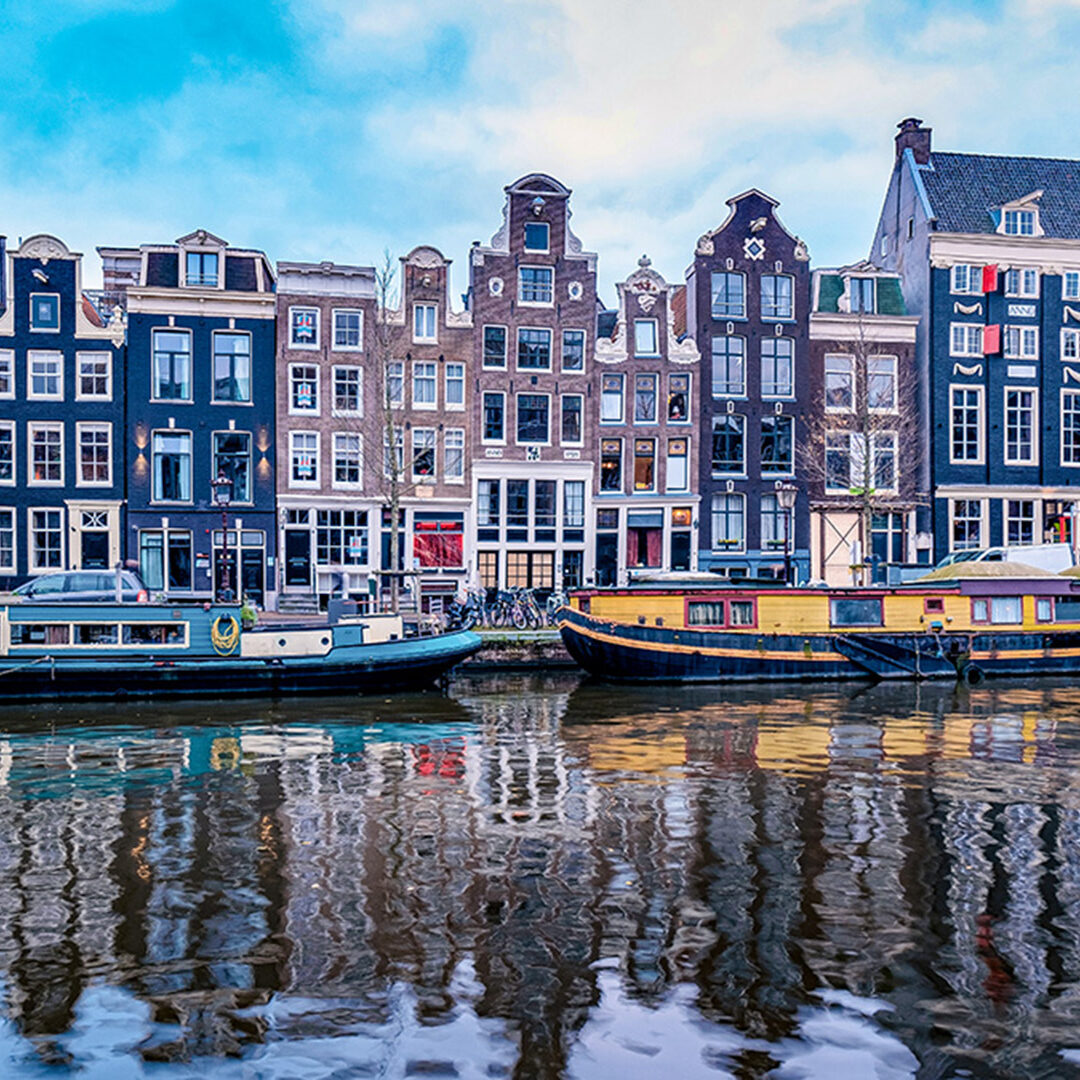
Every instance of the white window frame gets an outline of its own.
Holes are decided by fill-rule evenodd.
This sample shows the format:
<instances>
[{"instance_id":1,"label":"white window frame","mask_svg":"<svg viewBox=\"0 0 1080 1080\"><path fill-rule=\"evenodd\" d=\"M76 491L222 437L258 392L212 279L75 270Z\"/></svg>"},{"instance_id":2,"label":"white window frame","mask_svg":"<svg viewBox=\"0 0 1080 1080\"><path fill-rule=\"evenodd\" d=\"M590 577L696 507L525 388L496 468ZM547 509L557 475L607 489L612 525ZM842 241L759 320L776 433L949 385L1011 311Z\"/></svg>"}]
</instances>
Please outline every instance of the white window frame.
<instances>
[{"instance_id":1,"label":"white window frame","mask_svg":"<svg viewBox=\"0 0 1080 1080\"><path fill-rule=\"evenodd\" d=\"M982 286L983 265L963 263L959 263L952 266L950 272L950 293L958 295L985 295ZM973 276L977 287L972 288L972 280Z\"/></svg>"},{"instance_id":2,"label":"white window frame","mask_svg":"<svg viewBox=\"0 0 1080 1080\"><path fill-rule=\"evenodd\" d=\"M825 355L823 362L823 390L826 413L841 414L849 414L853 412L855 407L855 384L854 357L849 354L830 353ZM846 374L849 389L850 403L847 407L842 406L830 405L828 395L828 382L830 374ZM830 361L836 362L843 361L847 372L829 372Z\"/></svg>"},{"instance_id":3,"label":"white window frame","mask_svg":"<svg viewBox=\"0 0 1080 1080\"><path fill-rule=\"evenodd\" d=\"M514 445L532 447L549 447L553 445L552 439L553 429L552 394L540 391L531 387L527 389L516 392L514 396L515 414L514 420L515 434ZM532 440L524 441L520 440L519 421L520 398L523 396L542 397L547 400L547 438L543 441Z\"/></svg>"},{"instance_id":4,"label":"white window frame","mask_svg":"<svg viewBox=\"0 0 1080 1080\"><path fill-rule=\"evenodd\" d=\"M660 377L658 372L635 372L633 377L634 381L634 402L631 417L634 426L655 426L659 423L660 409ZM653 395L653 415L652 419L639 420L636 415L638 384L638 379L648 379L652 381Z\"/></svg>"},{"instance_id":5,"label":"white window frame","mask_svg":"<svg viewBox=\"0 0 1080 1080\"><path fill-rule=\"evenodd\" d=\"M415 426L411 428L410 449L410 475L413 483L433 484L437 481L438 471L437 463L438 449L437 431L435 427ZM416 466L419 455L418 450L431 449L432 472L428 474L421 474L416 472ZM426 446L418 448L417 438L422 432L425 436L430 435L430 443Z\"/></svg>"},{"instance_id":6,"label":"white window frame","mask_svg":"<svg viewBox=\"0 0 1080 1080\"><path fill-rule=\"evenodd\" d=\"M56 572L64 569L67 565L67 529L65 525L65 516L64 507L52 506L33 506L27 507L27 572L32 576ZM34 513L49 512L58 513L60 517L60 561L59 566L40 566L35 561L36 548L34 542Z\"/></svg>"},{"instance_id":7,"label":"white window frame","mask_svg":"<svg viewBox=\"0 0 1080 1080\"><path fill-rule=\"evenodd\" d=\"M313 362L295 362L288 365L288 414L293 416L312 417L321 416L321 366ZM300 368L313 369L315 373L313 396L314 405L311 409L294 405L294 387L296 383L295 372Z\"/></svg>"},{"instance_id":8,"label":"white window frame","mask_svg":"<svg viewBox=\"0 0 1080 1080\"><path fill-rule=\"evenodd\" d=\"M59 293L51 292L36 291L29 294L28 326L30 333L45 333L60 334L62 323L61 298ZM51 297L56 299L57 326L53 327L42 327L34 325L34 302L36 297Z\"/></svg>"},{"instance_id":9,"label":"white window frame","mask_svg":"<svg viewBox=\"0 0 1080 1080\"><path fill-rule=\"evenodd\" d=\"M1063 361L1080 362L1080 329L1066 327L1061 329L1060 342L1060 359ZM1073 352L1069 355L1069 343Z\"/></svg>"},{"instance_id":10,"label":"white window frame","mask_svg":"<svg viewBox=\"0 0 1080 1080\"><path fill-rule=\"evenodd\" d=\"M288 308L288 349L293 350L319 350L321 341L321 309L315 306L307 305L293 305ZM299 342L294 340L294 333L293 318L294 312L312 312L316 315L314 324L315 332L315 339L313 343Z\"/></svg>"},{"instance_id":11,"label":"white window frame","mask_svg":"<svg viewBox=\"0 0 1080 1080\"><path fill-rule=\"evenodd\" d=\"M1066 399L1071 397L1075 402L1075 411L1077 418L1076 430L1080 435L1080 388L1074 389L1063 388L1060 392L1059 399L1059 462L1063 468L1080 468L1080 444L1078 448L1075 460L1066 460L1065 421L1065 409Z\"/></svg>"},{"instance_id":12,"label":"white window frame","mask_svg":"<svg viewBox=\"0 0 1080 1080\"><path fill-rule=\"evenodd\" d=\"M1040 294L1039 282L1040 278L1038 267L1011 267L1005 271L1005 296L1013 298L1038 298ZM1018 285L1016 289L1010 289L1010 275L1017 275Z\"/></svg>"},{"instance_id":13,"label":"white window frame","mask_svg":"<svg viewBox=\"0 0 1080 1080\"><path fill-rule=\"evenodd\" d=\"M1018 497L1007 496L1001 500L1002 546L1028 546L1021 541L1014 543L1010 543L1009 534L1009 526L1012 521L1022 522L1030 520L1032 524L1031 534L1033 543L1038 543L1040 535L1040 519L1042 515L1042 507L1041 500L1033 496L1029 497L1022 496ZM1032 506L1032 515L1030 519L1023 517L1013 517L1009 511L1011 502L1021 503L1030 502Z\"/></svg>"},{"instance_id":14,"label":"white window frame","mask_svg":"<svg viewBox=\"0 0 1080 1080\"><path fill-rule=\"evenodd\" d=\"M113 360L111 350L104 349L100 350L91 350L77 351L75 355L75 401L111 401L113 396ZM82 391L82 382L83 376L82 365L84 361L99 362L105 360L105 372L106 390L104 394L87 394ZM89 376L95 378L100 376Z\"/></svg>"},{"instance_id":15,"label":"white window frame","mask_svg":"<svg viewBox=\"0 0 1080 1080\"><path fill-rule=\"evenodd\" d=\"M794 275L781 272L776 272L769 274L763 274L759 283L759 301L760 319L769 323L780 322L789 323L795 321L796 315L796 300L795 279ZM787 279L791 286L791 302L790 311L786 314L764 314L764 297L763 280L766 276L777 279Z\"/></svg>"},{"instance_id":16,"label":"white window frame","mask_svg":"<svg viewBox=\"0 0 1080 1080\"><path fill-rule=\"evenodd\" d=\"M190 505L195 501L194 494L195 469L194 465L195 451L193 431L186 429L162 428L151 429L150 438L150 502L154 505L168 505L185 506ZM155 457L154 442L155 438L158 434L168 436L188 436L188 467L189 495L187 499L159 499L155 497Z\"/></svg>"},{"instance_id":17,"label":"white window frame","mask_svg":"<svg viewBox=\"0 0 1080 1080\"><path fill-rule=\"evenodd\" d=\"M447 412L463 412L465 408L465 394L466 367L463 361L446 361L444 368L444 407ZM450 387L452 383L460 383L460 402L451 401ZM451 376L451 369L457 369L461 373L453 378Z\"/></svg>"},{"instance_id":18,"label":"white window frame","mask_svg":"<svg viewBox=\"0 0 1080 1080\"><path fill-rule=\"evenodd\" d=\"M894 495L898 491L899 477L899 450L897 433L893 431L879 431L871 434L870 443L871 464L870 475L873 479L876 491ZM891 443L892 463L892 484L886 487L877 487L878 465L877 460L879 455L885 451L878 445L883 442Z\"/></svg>"},{"instance_id":19,"label":"white window frame","mask_svg":"<svg viewBox=\"0 0 1080 1080\"><path fill-rule=\"evenodd\" d=\"M850 494L852 485L851 481L855 465L852 432L846 430L838 429L825 432L824 439L824 459L822 463L824 468L824 478L823 482L824 490L828 493L837 493ZM834 482L828 466L828 459L830 453L842 450L847 459L847 483L842 485Z\"/></svg>"},{"instance_id":20,"label":"white window frame","mask_svg":"<svg viewBox=\"0 0 1080 1080\"><path fill-rule=\"evenodd\" d=\"M507 405L507 392L499 390L483 390L481 394L480 409L480 432L482 445L499 446L507 445L508 414ZM486 424L486 417L485 412L486 408L485 399L489 396L498 396L502 403L502 439L488 439L485 434Z\"/></svg>"},{"instance_id":21,"label":"white window frame","mask_svg":"<svg viewBox=\"0 0 1080 1080\"><path fill-rule=\"evenodd\" d=\"M466 439L465 427L453 427L444 429L444 457L443 482L447 484L458 484L463 485L465 481L465 469ZM452 449L460 449L461 453L460 461L461 463L460 470L452 472L449 467L449 454Z\"/></svg>"},{"instance_id":22,"label":"white window frame","mask_svg":"<svg viewBox=\"0 0 1080 1080\"><path fill-rule=\"evenodd\" d=\"M550 308L554 306L555 283L555 270L553 266L540 264L523 264L518 267L517 282L517 301L520 306L538 308ZM524 283L522 272L528 270L544 270L550 274L550 298L546 300L527 300L523 299Z\"/></svg>"},{"instance_id":23,"label":"white window frame","mask_svg":"<svg viewBox=\"0 0 1080 1080\"><path fill-rule=\"evenodd\" d=\"M320 432L316 430L290 430L289 434L288 447L288 487L299 489L318 489L321 485L320 475L321 461L321 441ZM314 450L313 454L314 466L314 479L306 480L296 479L293 475L293 466L296 449L296 436L314 437Z\"/></svg>"},{"instance_id":24,"label":"white window frame","mask_svg":"<svg viewBox=\"0 0 1080 1080\"><path fill-rule=\"evenodd\" d=\"M510 335L509 334L509 327L503 324L483 324L481 338L481 367L486 370L503 371L507 370ZM504 335L503 354L503 361L501 365L488 363L486 353L486 333L488 329L501 329Z\"/></svg>"},{"instance_id":25,"label":"white window frame","mask_svg":"<svg viewBox=\"0 0 1080 1080\"><path fill-rule=\"evenodd\" d=\"M1022 324L1008 324L1003 327L1003 355L1009 359L1024 359L1037 360L1039 356L1038 340L1039 335L1037 326ZM1017 344L1013 348L1013 338Z\"/></svg>"},{"instance_id":26,"label":"white window frame","mask_svg":"<svg viewBox=\"0 0 1080 1080\"><path fill-rule=\"evenodd\" d=\"M1030 386L1016 386L1006 385L1003 390L1002 436L1003 442L1002 447L1004 464L1008 466L1032 466L1039 463L1039 396L1037 388ZM1014 458L1009 456L1009 448L1008 397L1010 393L1026 393L1031 395L1031 452L1028 458Z\"/></svg>"},{"instance_id":27,"label":"white window frame","mask_svg":"<svg viewBox=\"0 0 1080 1080\"><path fill-rule=\"evenodd\" d=\"M331 370L331 382L330 393L331 415L340 418L359 418L363 417L364 408L363 367L355 364L335 364ZM337 382L339 374L350 373L356 373L357 379L357 409L341 409L337 407Z\"/></svg>"},{"instance_id":28,"label":"white window frame","mask_svg":"<svg viewBox=\"0 0 1080 1080\"><path fill-rule=\"evenodd\" d=\"M150 401L168 404L188 404L194 401L195 362L193 344L194 333L190 327L185 327L164 325L152 327L150 331ZM155 342L157 333L185 335L188 343L187 355L189 368L188 381L188 396L181 398L165 398L157 396L158 385L157 381L156 356L157 350Z\"/></svg>"},{"instance_id":29,"label":"white window frame","mask_svg":"<svg viewBox=\"0 0 1080 1080\"><path fill-rule=\"evenodd\" d=\"M359 490L363 488L364 471L363 450L363 435L357 432L345 431L333 431L331 445L332 452L331 469L331 486L336 489ZM340 439L358 440L355 452L359 475L358 481L340 481L337 477L337 469L340 449L339 444ZM352 454L353 450L346 450L345 453ZM291 455L290 457L290 477L291 475Z\"/></svg>"},{"instance_id":30,"label":"white window frame","mask_svg":"<svg viewBox=\"0 0 1080 1080\"><path fill-rule=\"evenodd\" d=\"M438 366L435 360L414 360L412 364L411 395L412 409L416 411L435 411L438 407ZM432 401L422 401L418 399L417 388L421 381L431 384Z\"/></svg>"},{"instance_id":31,"label":"white window frame","mask_svg":"<svg viewBox=\"0 0 1080 1080\"><path fill-rule=\"evenodd\" d=\"M1005 235L1023 237L1034 237L1041 234L1038 211L1035 207L1014 207L1002 209L1000 232ZM1030 220L1030 228L1025 230L1024 226L1028 216ZM1012 223L1015 227L1010 228L1010 215L1014 216Z\"/></svg>"},{"instance_id":32,"label":"white window frame","mask_svg":"<svg viewBox=\"0 0 1080 1080\"><path fill-rule=\"evenodd\" d=\"M181 247L179 257L179 271L182 288L198 288L223 290L225 285L225 275L226 267L224 250L216 247ZM214 255L217 261L216 281L211 285L205 284L201 281L188 281L187 258L188 254L204 255Z\"/></svg>"},{"instance_id":33,"label":"white window frame","mask_svg":"<svg viewBox=\"0 0 1080 1080\"><path fill-rule=\"evenodd\" d=\"M0 349L0 374L6 374L9 386L7 390L0 389L0 399L9 400L15 398L16 380L16 372L15 351L11 349Z\"/></svg>"},{"instance_id":34,"label":"white window frame","mask_svg":"<svg viewBox=\"0 0 1080 1080\"><path fill-rule=\"evenodd\" d=\"M417 343L436 343L438 339L438 303L425 301L423 302L414 302L412 310L412 342ZM431 334L427 333L427 325L430 321ZM431 312L430 318L425 314ZM421 316L421 312L426 313Z\"/></svg>"},{"instance_id":35,"label":"white window frame","mask_svg":"<svg viewBox=\"0 0 1080 1080\"><path fill-rule=\"evenodd\" d=\"M577 376L585 373L587 365L587 330L570 327L562 330L560 340L560 370ZM565 357L566 341L567 334L580 334L582 347L582 362L580 368L569 368L564 366L563 362Z\"/></svg>"},{"instance_id":36,"label":"white window frame","mask_svg":"<svg viewBox=\"0 0 1080 1080\"><path fill-rule=\"evenodd\" d=\"M27 400L41 400L64 401L64 353L57 350L46 350L32 349L27 351L27 375L26 394ZM56 377L58 389L56 393L35 393L33 387L34 371L34 364L36 360L56 362L58 366ZM43 378L53 378L50 374Z\"/></svg>"},{"instance_id":37,"label":"white window frame","mask_svg":"<svg viewBox=\"0 0 1080 1080\"><path fill-rule=\"evenodd\" d=\"M972 384L951 383L948 389L948 421L949 463L955 465L984 465L986 458L987 417L986 412L986 390L984 386ZM953 437L954 417L954 395L955 391L974 391L977 396L978 430L978 452L976 458L956 458L953 453L955 441Z\"/></svg>"},{"instance_id":38,"label":"white window frame","mask_svg":"<svg viewBox=\"0 0 1080 1080\"><path fill-rule=\"evenodd\" d=\"M11 553L12 561L10 566L5 566L0 562L0 576L10 576L16 574L18 559L18 530L17 526L18 510L15 506L0 506L0 512L10 513L11 519Z\"/></svg>"},{"instance_id":39,"label":"white window frame","mask_svg":"<svg viewBox=\"0 0 1080 1080\"><path fill-rule=\"evenodd\" d=\"M1066 300L1075 299L1080 299L1080 270L1065 270L1062 274L1062 298Z\"/></svg>"},{"instance_id":40,"label":"white window frame","mask_svg":"<svg viewBox=\"0 0 1080 1080\"><path fill-rule=\"evenodd\" d=\"M27 425L27 486L61 488L65 485L66 472L65 435L65 424L60 421L29 421ZM33 475L34 467L34 434L39 432L52 431L59 433L60 461L60 476L58 480L35 480Z\"/></svg>"},{"instance_id":41,"label":"white window frame","mask_svg":"<svg viewBox=\"0 0 1080 1080\"><path fill-rule=\"evenodd\" d=\"M16 486L18 474L18 447L17 424L15 420L0 420L0 429L11 433L12 465L11 478L8 480L0 479L0 486Z\"/></svg>"},{"instance_id":42,"label":"white window frame","mask_svg":"<svg viewBox=\"0 0 1080 1080\"><path fill-rule=\"evenodd\" d=\"M792 400L795 396L796 370L795 366L796 360L795 339L787 335L768 334L762 336L759 348L759 384L761 388L761 397L766 400ZM787 343L790 349L790 364L791 378L788 393L766 393L763 373L765 360L765 345L770 342L778 344L782 342ZM775 353L772 359L775 365L776 360Z\"/></svg>"},{"instance_id":43,"label":"white window frame","mask_svg":"<svg viewBox=\"0 0 1080 1080\"><path fill-rule=\"evenodd\" d=\"M603 373L601 377L599 421L601 425L620 425L624 423L626 406L626 381L623 373ZM604 401L606 392L603 385L605 380L610 379L619 379L619 413L618 417L605 418L604 413Z\"/></svg>"},{"instance_id":44,"label":"white window frame","mask_svg":"<svg viewBox=\"0 0 1080 1080\"><path fill-rule=\"evenodd\" d=\"M76 486L83 488L96 488L111 487L113 483L113 439L112 424L108 422L88 421L81 421L76 423ZM107 480L102 481L92 481L84 480L82 474L82 440L83 432L103 431L107 434L108 470Z\"/></svg>"},{"instance_id":45,"label":"white window frame","mask_svg":"<svg viewBox=\"0 0 1080 1080\"><path fill-rule=\"evenodd\" d=\"M638 318L634 319L634 356L651 358L660 356L659 323L657 319ZM645 351L641 350L639 346L639 330L644 327L650 327L652 335L652 349Z\"/></svg>"},{"instance_id":46,"label":"white window frame","mask_svg":"<svg viewBox=\"0 0 1080 1080\"><path fill-rule=\"evenodd\" d=\"M391 410L404 409L405 405L407 372L405 360L391 359L386 361L386 369L383 374L384 379L383 394L384 399L380 404L381 408L388 400ZM397 398L391 396L387 397L391 388L393 377L400 377L401 393ZM394 376L390 373L392 368L399 372L399 376Z\"/></svg>"},{"instance_id":47,"label":"white window frame","mask_svg":"<svg viewBox=\"0 0 1080 1080\"><path fill-rule=\"evenodd\" d=\"M866 388L868 409L871 413L880 414L896 414L899 409L898 357L890 355L881 355L875 354L867 358L866 374L867 384ZM890 406L886 407L874 406L870 404L870 380L874 377L882 377L880 373L871 372L871 366L876 362L885 362L890 368L889 374L892 390L891 396L892 402Z\"/></svg>"},{"instance_id":48,"label":"white window frame","mask_svg":"<svg viewBox=\"0 0 1080 1080\"><path fill-rule=\"evenodd\" d=\"M736 554L745 553L747 549L747 518L746 495L741 492L727 492L721 491L713 493L709 506L710 522L710 540L712 544L711 550L715 553L723 553ZM742 523L741 538L738 546L728 546L716 547L716 534L713 502L720 498L727 500L734 499L740 502L742 507L741 518Z\"/></svg>"},{"instance_id":49,"label":"white window frame","mask_svg":"<svg viewBox=\"0 0 1080 1080\"><path fill-rule=\"evenodd\" d=\"M214 330L211 335L210 368L211 403L229 406L248 406L253 405L255 372L255 366L253 346L253 337L250 332L240 331L234 329L220 328ZM246 338L248 342L247 358L249 367L248 376L248 386L249 396L245 399L221 399L217 398L216 360L218 355L217 340L219 336L239 337ZM241 356L245 354L232 353L222 355Z\"/></svg>"},{"instance_id":50,"label":"white window frame","mask_svg":"<svg viewBox=\"0 0 1080 1080\"><path fill-rule=\"evenodd\" d=\"M949 355L957 357L977 357L981 358L985 355L983 349L983 340L984 324L950 322L950 328ZM962 350L957 347L957 331L962 331L964 339ZM973 341L978 341L973 350L972 346Z\"/></svg>"},{"instance_id":51,"label":"white window frame","mask_svg":"<svg viewBox=\"0 0 1080 1080\"><path fill-rule=\"evenodd\" d=\"M356 308L333 308L331 312L332 320L331 352L362 352L364 339L364 313L362 309ZM350 344L342 345L337 344L338 328L338 315L357 316L359 320L358 337L358 343L354 345Z\"/></svg>"},{"instance_id":52,"label":"white window frame","mask_svg":"<svg viewBox=\"0 0 1080 1080\"><path fill-rule=\"evenodd\" d=\"M666 440L665 453L665 493L684 493L690 491L691 447L691 438L689 433L679 433L674 435L669 433ZM685 474L685 483L681 486L671 486L671 460L682 461ZM686 455L672 457L670 450L672 441L683 441L686 445Z\"/></svg>"},{"instance_id":53,"label":"white window frame","mask_svg":"<svg viewBox=\"0 0 1080 1080\"><path fill-rule=\"evenodd\" d=\"M970 498L960 499L951 496L948 500L948 551L977 550L986 546L986 542L988 523L988 500L984 498ZM979 534L977 543L968 547L958 548L954 546L954 535L956 518L955 505L957 501L974 502L979 505Z\"/></svg>"},{"instance_id":54,"label":"white window frame","mask_svg":"<svg viewBox=\"0 0 1080 1080\"><path fill-rule=\"evenodd\" d=\"M517 328L515 339L515 370L529 374L544 372L550 372L554 370L554 332L552 328L539 326L521 326ZM548 363L546 367L521 367L520 362L520 355L521 333L526 332L540 332L548 334Z\"/></svg>"}]
</instances>

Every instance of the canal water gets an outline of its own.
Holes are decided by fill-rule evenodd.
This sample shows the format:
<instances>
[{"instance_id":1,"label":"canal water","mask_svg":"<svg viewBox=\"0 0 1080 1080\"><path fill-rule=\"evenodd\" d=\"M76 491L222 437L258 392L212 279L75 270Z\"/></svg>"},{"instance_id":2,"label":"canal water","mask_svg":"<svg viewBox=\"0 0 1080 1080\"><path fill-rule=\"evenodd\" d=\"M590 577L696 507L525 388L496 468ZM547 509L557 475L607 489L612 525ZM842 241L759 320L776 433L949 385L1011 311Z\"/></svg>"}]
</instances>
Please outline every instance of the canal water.
<instances>
[{"instance_id":1,"label":"canal water","mask_svg":"<svg viewBox=\"0 0 1080 1080\"><path fill-rule=\"evenodd\" d=\"M565 676L459 679L448 693L380 699L0 709L0 1077L422 1078L617 1078L1068 1077L1080 1073L1080 689L1053 682L990 686L616 689Z\"/></svg>"}]
</instances>

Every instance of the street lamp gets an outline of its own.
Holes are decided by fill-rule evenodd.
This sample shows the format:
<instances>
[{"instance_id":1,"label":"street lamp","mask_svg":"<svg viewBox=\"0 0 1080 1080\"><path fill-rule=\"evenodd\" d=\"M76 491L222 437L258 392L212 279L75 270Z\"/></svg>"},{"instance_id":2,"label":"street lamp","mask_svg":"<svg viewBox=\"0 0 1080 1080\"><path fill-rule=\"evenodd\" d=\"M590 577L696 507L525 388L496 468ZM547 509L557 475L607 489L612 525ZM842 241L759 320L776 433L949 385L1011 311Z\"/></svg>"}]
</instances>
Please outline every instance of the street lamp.
<instances>
[{"instance_id":1,"label":"street lamp","mask_svg":"<svg viewBox=\"0 0 1080 1080\"><path fill-rule=\"evenodd\" d=\"M798 488L792 484L779 484L776 489L776 496L780 507L784 513L784 557L785 585L791 585L791 567L790 530L791 512L795 506L798 494Z\"/></svg>"},{"instance_id":2,"label":"street lamp","mask_svg":"<svg viewBox=\"0 0 1080 1080\"><path fill-rule=\"evenodd\" d=\"M220 471L216 478L211 481L214 502L221 508L222 518L222 570L220 598L223 602L231 602L232 596L228 557L228 539L227 512L231 501L232 481Z\"/></svg>"}]
</instances>

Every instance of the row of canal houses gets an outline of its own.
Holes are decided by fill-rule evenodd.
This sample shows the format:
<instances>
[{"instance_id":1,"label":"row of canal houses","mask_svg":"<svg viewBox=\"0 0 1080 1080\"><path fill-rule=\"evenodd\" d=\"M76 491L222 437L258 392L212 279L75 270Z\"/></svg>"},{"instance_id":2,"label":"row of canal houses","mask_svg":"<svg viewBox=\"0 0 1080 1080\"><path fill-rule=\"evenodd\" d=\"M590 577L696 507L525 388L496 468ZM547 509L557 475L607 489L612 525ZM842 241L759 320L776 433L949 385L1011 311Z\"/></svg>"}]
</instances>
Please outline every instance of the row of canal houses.
<instances>
[{"instance_id":1,"label":"row of canal houses","mask_svg":"<svg viewBox=\"0 0 1080 1080\"><path fill-rule=\"evenodd\" d=\"M200 230L170 243L101 248L103 289L83 290L80 257L51 235L31 236L0 257L0 576L10 585L59 567L103 572L122 560L138 565L151 590L205 598L221 585L223 570L260 604L303 610L336 595L373 596L391 565L392 505L399 511L399 565L421 607L436 609L463 585L557 587L624 582L634 570L707 570L724 576L850 582L853 568L929 562L954 549L1074 538L1072 489L1080 448L1080 162L931 152L931 131L912 118L899 125L894 169L868 260L812 271L807 246L778 219L776 200L754 189L729 200L727 218L697 241L683 283L669 283L644 256L617 288L618 306L608 309L597 296L597 259L570 230L570 190L549 175L530 174L507 187L501 228L468 252L468 289L458 304L450 287L450 259L426 245L401 258L391 307L374 266L278 262ZM216 477L231 481L227 519L213 500Z\"/></svg>"}]
</instances>

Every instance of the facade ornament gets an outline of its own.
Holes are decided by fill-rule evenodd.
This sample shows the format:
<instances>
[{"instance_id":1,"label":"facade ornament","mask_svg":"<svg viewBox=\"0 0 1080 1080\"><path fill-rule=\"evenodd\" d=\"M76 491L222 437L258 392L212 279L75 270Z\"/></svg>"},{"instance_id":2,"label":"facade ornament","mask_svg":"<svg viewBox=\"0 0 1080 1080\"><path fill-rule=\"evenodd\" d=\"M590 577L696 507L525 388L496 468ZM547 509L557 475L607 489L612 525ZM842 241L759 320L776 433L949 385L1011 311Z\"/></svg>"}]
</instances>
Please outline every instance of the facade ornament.
<instances>
[{"instance_id":1,"label":"facade ornament","mask_svg":"<svg viewBox=\"0 0 1080 1080\"><path fill-rule=\"evenodd\" d=\"M583 295L583 286L581 282L575 281L571 281L567 287L568 298L575 301L580 300Z\"/></svg>"},{"instance_id":2,"label":"facade ornament","mask_svg":"<svg viewBox=\"0 0 1080 1080\"><path fill-rule=\"evenodd\" d=\"M1075 321L1080 321L1080 311L1068 305L1065 304L1063 314L1063 321L1067 321L1070 318Z\"/></svg>"},{"instance_id":3,"label":"facade ornament","mask_svg":"<svg viewBox=\"0 0 1080 1080\"><path fill-rule=\"evenodd\" d=\"M1071 380L1075 382L1080 382L1080 372L1070 367L1066 366L1063 372L1063 382L1067 382Z\"/></svg>"},{"instance_id":4,"label":"facade ornament","mask_svg":"<svg viewBox=\"0 0 1080 1080\"><path fill-rule=\"evenodd\" d=\"M57 238L47 234L38 234L27 239L20 247L17 254L22 257L37 257L44 265L52 258L65 258L70 257L71 253L64 243Z\"/></svg>"},{"instance_id":5,"label":"facade ornament","mask_svg":"<svg viewBox=\"0 0 1080 1080\"><path fill-rule=\"evenodd\" d=\"M438 268L445 265L445 259L437 249L424 245L413 249L405 259L407 265L428 269Z\"/></svg>"},{"instance_id":6,"label":"facade ornament","mask_svg":"<svg viewBox=\"0 0 1080 1080\"><path fill-rule=\"evenodd\" d=\"M755 261L761 261L764 257L766 248L764 241L759 237L753 236L745 239L743 247L745 257L750 260Z\"/></svg>"},{"instance_id":7,"label":"facade ornament","mask_svg":"<svg viewBox=\"0 0 1080 1080\"><path fill-rule=\"evenodd\" d=\"M982 314L982 303L978 302L970 305L965 305L958 302L954 302L954 313L969 315Z\"/></svg>"},{"instance_id":8,"label":"facade ornament","mask_svg":"<svg viewBox=\"0 0 1080 1080\"><path fill-rule=\"evenodd\" d=\"M708 234L704 234L698 239L694 254L701 256L711 256L715 254L715 247L713 239Z\"/></svg>"},{"instance_id":9,"label":"facade ornament","mask_svg":"<svg viewBox=\"0 0 1080 1080\"><path fill-rule=\"evenodd\" d=\"M953 370L953 374L959 374L967 376L976 376L981 377L983 373L983 364L965 365L958 363L954 363Z\"/></svg>"},{"instance_id":10,"label":"facade ornament","mask_svg":"<svg viewBox=\"0 0 1080 1080\"><path fill-rule=\"evenodd\" d=\"M809 261L810 257L809 251L805 242L801 239L797 239L795 244L794 253L794 258L799 261Z\"/></svg>"},{"instance_id":11,"label":"facade ornament","mask_svg":"<svg viewBox=\"0 0 1080 1080\"><path fill-rule=\"evenodd\" d=\"M489 279L488 285L489 289L489 294L496 297L502 294L504 286L504 282L502 278L498 276L494 276Z\"/></svg>"},{"instance_id":12,"label":"facade ornament","mask_svg":"<svg viewBox=\"0 0 1080 1080\"><path fill-rule=\"evenodd\" d=\"M767 224L767 218L763 216L754 219L750 224L750 229L751 233L756 233L764 230Z\"/></svg>"},{"instance_id":13,"label":"facade ornament","mask_svg":"<svg viewBox=\"0 0 1080 1080\"><path fill-rule=\"evenodd\" d=\"M119 347L123 343L125 335L126 328L123 310L118 304L113 309L107 327L108 334L115 347Z\"/></svg>"},{"instance_id":14,"label":"facade ornament","mask_svg":"<svg viewBox=\"0 0 1080 1080\"><path fill-rule=\"evenodd\" d=\"M649 292L640 292L637 296L637 300L639 308L646 313L650 312L655 305L657 297Z\"/></svg>"},{"instance_id":15,"label":"facade ornament","mask_svg":"<svg viewBox=\"0 0 1080 1080\"><path fill-rule=\"evenodd\" d=\"M645 269L651 266L651 260L647 255L643 254L638 260L638 264L639 268Z\"/></svg>"}]
</instances>

